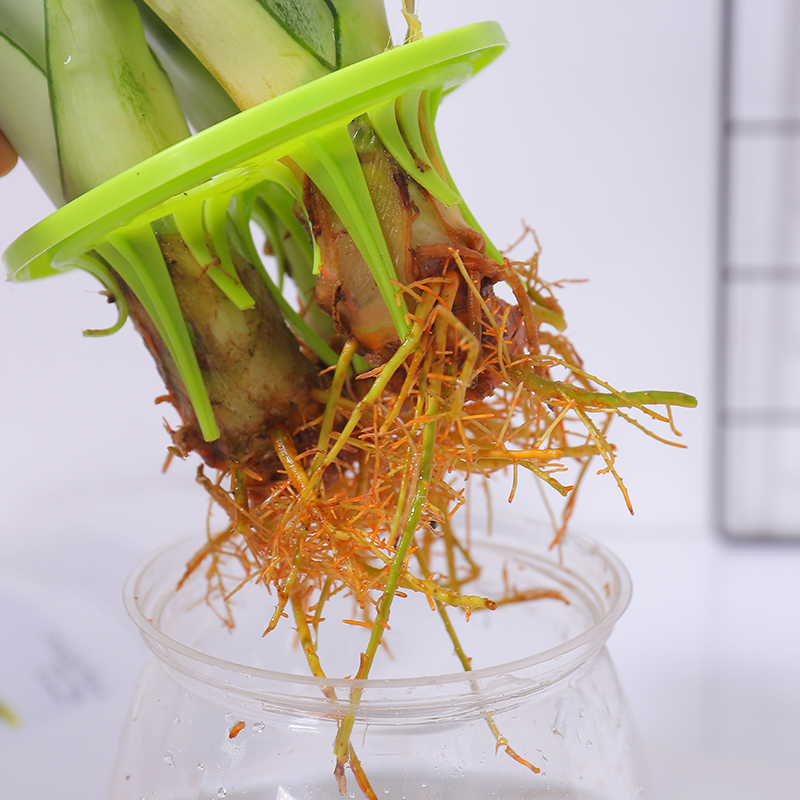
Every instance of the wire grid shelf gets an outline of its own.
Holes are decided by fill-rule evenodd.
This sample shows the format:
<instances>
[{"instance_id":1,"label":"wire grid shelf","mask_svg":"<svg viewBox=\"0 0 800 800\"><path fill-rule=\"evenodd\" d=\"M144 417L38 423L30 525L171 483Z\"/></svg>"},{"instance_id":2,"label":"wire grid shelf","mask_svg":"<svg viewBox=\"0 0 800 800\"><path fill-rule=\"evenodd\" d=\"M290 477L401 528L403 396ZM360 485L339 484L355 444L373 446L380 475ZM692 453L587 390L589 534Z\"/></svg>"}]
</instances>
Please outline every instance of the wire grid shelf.
<instances>
[{"instance_id":1,"label":"wire grid shelf","mask_svg":"<svg viewBox=\"0 0 800 800\"><path fill-rule=\"evenodd\" d=\"M718 251L717 402L715 464L717 521L725 535L738 539L800 540L800 0L723 0L723 10Z\"/></svg>"}]
</instances>

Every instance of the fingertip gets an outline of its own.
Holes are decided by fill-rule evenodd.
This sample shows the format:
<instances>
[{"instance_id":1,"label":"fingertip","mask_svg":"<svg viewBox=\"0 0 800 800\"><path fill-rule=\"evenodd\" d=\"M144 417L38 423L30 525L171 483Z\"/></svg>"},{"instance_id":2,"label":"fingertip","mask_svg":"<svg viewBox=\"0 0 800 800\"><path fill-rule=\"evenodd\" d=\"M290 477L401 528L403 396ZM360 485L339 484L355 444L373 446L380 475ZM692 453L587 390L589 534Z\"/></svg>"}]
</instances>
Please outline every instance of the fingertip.
<instances>
[{"instance_id":1,"label":"fingertip","mask_svg":"<svg viewBox=\"0 0 800 800\"><path fill-rule=\"evenodd\" d=\"M18 160L18 154L1 130L0 133L0 176L6 175L14 168Z\"/></svg>"}]
</instances>

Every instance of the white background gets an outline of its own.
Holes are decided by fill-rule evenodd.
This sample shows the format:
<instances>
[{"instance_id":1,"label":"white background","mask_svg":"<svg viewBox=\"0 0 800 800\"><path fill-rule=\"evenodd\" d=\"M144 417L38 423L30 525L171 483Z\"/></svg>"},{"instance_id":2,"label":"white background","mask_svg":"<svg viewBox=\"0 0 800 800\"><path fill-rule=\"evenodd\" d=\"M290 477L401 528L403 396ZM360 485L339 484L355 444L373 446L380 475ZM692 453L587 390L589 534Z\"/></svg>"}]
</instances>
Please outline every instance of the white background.
<instances>
[{"instance_id":1,"label":"white background","mask_svg":"<svg viewBox=\"0 0 800 800\"><path fill-rule=\"evenodd\" d=\"M800 767L796 766L800 712L800 551L790 546L731 546L715 534L711 515L713 334L720 7L714 0L612 0L547 2L427 0L419 11L428 33L487 18L501 22L511 43L507 53L444 103L437 130L452 173L476 215L501 248L518 237L523 220L535 228L543 246L541 273L550 279L576 279L561 294L572 336L590 371L625 389L677 389L697 395L699 409L676 414L687 450L670 449L618 425L619 463L637 513L631 518L609 476L596 478L585 487L574 527L611 545L632 570L635 601L612 637L611 651L640 728L657 796L665 800L768 797L781 800L800 797ZM126 572L150 547L196 530L204 523L205 501L193 484L194 464L177 464L161 477L166 440L153 399L161 390L154 368L130 327L108 339L85 340L80 330L112 323L113 315L87 277L71 275L30 285L0 284L0 627L10 632L15 615L34 629L42 620L59 618L65 636L91 658L95 672L86 703L49 709L32 729L0 739L0 771L8 797L102 798L125 708L143 654L119 607L119 588ZM21 168L0 183L0 248L51 210L46 200ZM0 642L0 663L22 669L31 644L8 633Z\"/></svg>"}]
</instances>

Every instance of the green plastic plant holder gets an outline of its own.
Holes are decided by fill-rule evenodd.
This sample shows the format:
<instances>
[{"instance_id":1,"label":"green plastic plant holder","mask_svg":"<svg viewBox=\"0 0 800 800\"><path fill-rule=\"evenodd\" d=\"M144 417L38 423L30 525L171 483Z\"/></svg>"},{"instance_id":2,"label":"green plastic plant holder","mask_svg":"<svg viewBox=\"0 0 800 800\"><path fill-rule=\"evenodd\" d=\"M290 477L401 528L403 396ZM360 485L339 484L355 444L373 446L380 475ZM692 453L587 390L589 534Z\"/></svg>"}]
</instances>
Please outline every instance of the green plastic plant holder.
<instances>
[{"instance_id":1,"label":"green plastic plant holder","mask_svg":"<svg viewBox=\"0 0 800 800\"><path fill-rule=\"evenodd\" d=\"M77 267L91 272L122 301L108 263L139 298L161 333L179 369L205 438L212 442L219 434L190 337L151 223L171 215L191 252L224 293L242 310L254 305L232 266L226 231L227 216L234 209L241 222L249 222L267 185L277 185L291 202L302 199L302 182L283 160L294 161L320 189L348 230L374 276L401 338L408 328L403 308L395 298L395 271L348 127L353 120L365 114L386 148L418 183L447 206L458 205L467 221L480 230L444 166L433 124L441 99L499 55L508 43L498 23L486 22L462 27L397 47L334 72L241 113L168 148L71 201L18 237L2 255L11 280L31 280ZM303 324L267 277L270 288L292 327L302 329ZM261 265L252 242L245 243L249 256ZM487 254L501 260L498 250L487 240ZM126 312L121 305L119 321L108 332L118 329ZM420 119L426 119L429 138L424 137ZM216 258L210 253L206 241L211 240ZM336 354L317 352L329 361Z\"/></svg>"}]
</instances>

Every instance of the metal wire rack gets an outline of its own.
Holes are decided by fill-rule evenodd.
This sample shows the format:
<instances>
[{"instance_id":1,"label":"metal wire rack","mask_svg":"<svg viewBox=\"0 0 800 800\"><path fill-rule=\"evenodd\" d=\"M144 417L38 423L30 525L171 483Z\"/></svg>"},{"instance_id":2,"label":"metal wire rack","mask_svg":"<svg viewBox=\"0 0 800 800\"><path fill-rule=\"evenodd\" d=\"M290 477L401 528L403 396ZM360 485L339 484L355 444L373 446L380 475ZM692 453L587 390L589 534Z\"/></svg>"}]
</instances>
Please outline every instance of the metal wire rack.
<instances>
[{"instance_id":1,"label":"metal wire rack","mask_svg":"<svg viewBox=\"0 0 800 800\"><path fill-rule=\"evenodd\" d=\"M715 478L717 523L725 535L738 539L800 540L800 2L796 0L723 0L723 11L717 292L718 296Z\"/></svg>"}]
</instances>

